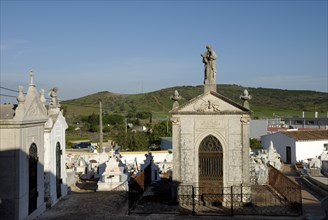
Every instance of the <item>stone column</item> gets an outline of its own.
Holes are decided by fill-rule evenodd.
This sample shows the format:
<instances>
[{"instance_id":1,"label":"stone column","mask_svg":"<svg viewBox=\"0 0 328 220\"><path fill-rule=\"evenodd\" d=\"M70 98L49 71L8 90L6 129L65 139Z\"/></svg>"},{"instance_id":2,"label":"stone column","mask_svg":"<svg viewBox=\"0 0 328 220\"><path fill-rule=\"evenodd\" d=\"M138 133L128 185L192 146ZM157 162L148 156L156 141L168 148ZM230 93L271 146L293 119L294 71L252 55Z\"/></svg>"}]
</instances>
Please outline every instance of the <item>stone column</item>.
<instances>
[{"instance_id":1,"label":"stone column","mask_svg":"<svg viewBox=\"0 0 328 220\"><path fill-rule=\"evenodd\" d=\"M242 169L243 181L242 183L247 185L248 184L250 183L250 179L249 160L249 144L250 146L249 137L249 125L250 119L249 115L243 115L241 118L241 126L242 134L241 132L242 138Z\"/></svg>"},{"instance_id":2,"label":"stone column","mask_svg":"<svg viewBox=\"0 0 328 220\"><path fill-rule=\"evenodd\" d=\"M211 91L217 92L216 85L215 83L211 84L204 84L204 93Z\"/></svg>"},{"instance_id":3,"label":"stone column","mask_svg":"<svg viewBox=\"0 0 328 220\"><path fill-rule=\"evenodd\" d=\"M173 164L173 168L172 177L173 181L181 182L181 156L180 137L180 122L179 118L173 118L175 117L171 118L172 126L172 142Z\"/></svg>"}]
</instances>

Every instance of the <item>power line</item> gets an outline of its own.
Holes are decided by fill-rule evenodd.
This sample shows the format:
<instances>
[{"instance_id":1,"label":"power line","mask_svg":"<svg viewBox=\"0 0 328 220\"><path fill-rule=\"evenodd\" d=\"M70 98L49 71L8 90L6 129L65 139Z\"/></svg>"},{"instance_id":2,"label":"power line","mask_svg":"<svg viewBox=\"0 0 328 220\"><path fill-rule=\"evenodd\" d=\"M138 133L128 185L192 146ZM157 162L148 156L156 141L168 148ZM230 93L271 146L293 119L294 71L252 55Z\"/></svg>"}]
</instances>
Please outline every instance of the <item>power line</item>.
<instances>
[{"instance_id":1,"label":"power line","mask_svg":"<svg viewBox=\"0 0 328 220\"><path fill-rule=\"evenodd\" d=\"M17 98L15 97L17 96L8 95L4 94L0 94L0 96L9 97Z\"/></svg>"},{"instance_id":2,"label":"power line","mask_svg":"<svg viewBox=\"0 0 328 220\"><path fill-rule=\"evenodd\" d=\"M6 90L14 92L20 92L17 90L15 90L4 87L0 86L0 88ZM24 94L26 94L25 92Z\"/></svg>"},{"instance_id":3,"label":"power line","mask_svg":"<svg viewBox=\"0 0 328 220\"><path fill-rule=\"evenodd\" d=\"M18 93L20 91L16 90L15 90L1 86L0 85L0 89L3 89L9 91ZM16 98L16 96L12 96L3 94L0 94L0 96L12 97ZM46 98L44 99L51 100L51 98L50 98ZM22 93L26 95L28 93L24 92Z\"/></svg>"}]
</instances>

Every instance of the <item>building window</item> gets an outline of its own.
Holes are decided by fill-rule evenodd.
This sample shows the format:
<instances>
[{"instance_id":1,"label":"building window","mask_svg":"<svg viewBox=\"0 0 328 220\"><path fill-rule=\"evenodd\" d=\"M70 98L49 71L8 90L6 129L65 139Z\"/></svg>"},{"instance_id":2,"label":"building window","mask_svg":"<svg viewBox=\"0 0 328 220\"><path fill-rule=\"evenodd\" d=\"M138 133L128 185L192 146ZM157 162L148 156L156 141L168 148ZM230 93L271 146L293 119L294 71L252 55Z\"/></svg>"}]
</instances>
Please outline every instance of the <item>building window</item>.
<instances>
[{"instance_id":1,"label":"building window","mask_svg":"<svg viewBox=\"0 0 328 220\"><path fill-rule=\"evenodd\" d=\"M324 150L327 151L328 151L328 143L325 143L324 146Z\"/></svg>"}]
</instances>

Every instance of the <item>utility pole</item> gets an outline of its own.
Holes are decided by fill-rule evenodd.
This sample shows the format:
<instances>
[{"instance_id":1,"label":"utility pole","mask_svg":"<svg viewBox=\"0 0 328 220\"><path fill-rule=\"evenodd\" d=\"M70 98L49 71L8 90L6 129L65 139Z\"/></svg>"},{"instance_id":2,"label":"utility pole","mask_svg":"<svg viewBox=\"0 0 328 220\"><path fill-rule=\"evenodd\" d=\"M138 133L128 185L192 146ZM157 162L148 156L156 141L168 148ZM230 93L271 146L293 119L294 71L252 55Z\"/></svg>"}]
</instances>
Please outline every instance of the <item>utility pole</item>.
<instances>
[{"instance_id":1,"label":"utility pole","mask_svg":"<svg viewBox=\"0 0 328 220\"><path fill-rule=\"evenodd\" d=\"M103 145L103 128L102 113L102 102L103 101L99 100L99 109L100 107L99 116L99 128L100 132L99 136L99 140L100 150L101 148L104 152Z\"/></svg>"},{"instance_id":2,"label":"utility pole","mask_svg":"<svg viewBox=\"0 0 328 220\"><path fill-rule=\"evenodd\" d=\"M168 121L168 115L166 118L166 135L167 137L169 132Z\"/></svg>"}]
</instances>

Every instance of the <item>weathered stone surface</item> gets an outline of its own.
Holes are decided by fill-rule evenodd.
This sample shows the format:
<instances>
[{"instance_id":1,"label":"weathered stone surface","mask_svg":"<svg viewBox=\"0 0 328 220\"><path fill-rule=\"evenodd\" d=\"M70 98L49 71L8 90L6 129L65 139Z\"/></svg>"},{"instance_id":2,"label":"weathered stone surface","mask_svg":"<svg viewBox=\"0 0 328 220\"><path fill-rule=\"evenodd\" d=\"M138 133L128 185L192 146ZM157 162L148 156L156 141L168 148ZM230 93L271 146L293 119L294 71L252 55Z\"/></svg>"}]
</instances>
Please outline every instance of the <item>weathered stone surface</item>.
<instances>
[{"instance_id":1,"label":"weathered stone surface","mask_svg":"<svg viewBox=\"0 0 328 220\"><path fill-rule=\"evenodd\" d=\"M242 106L217 93L211 91L197 97L182 105L172 110L173 133L172 137L173 145L173 179L184 184L193 184L197 185L199 181L199 148L202 141L210 135L214 136L222 145L223 153L223 187L234 185L238 185L242 183L247 184L250 182L249 175L249 117L250 111Z\"/></svg>"}]
</instances>

